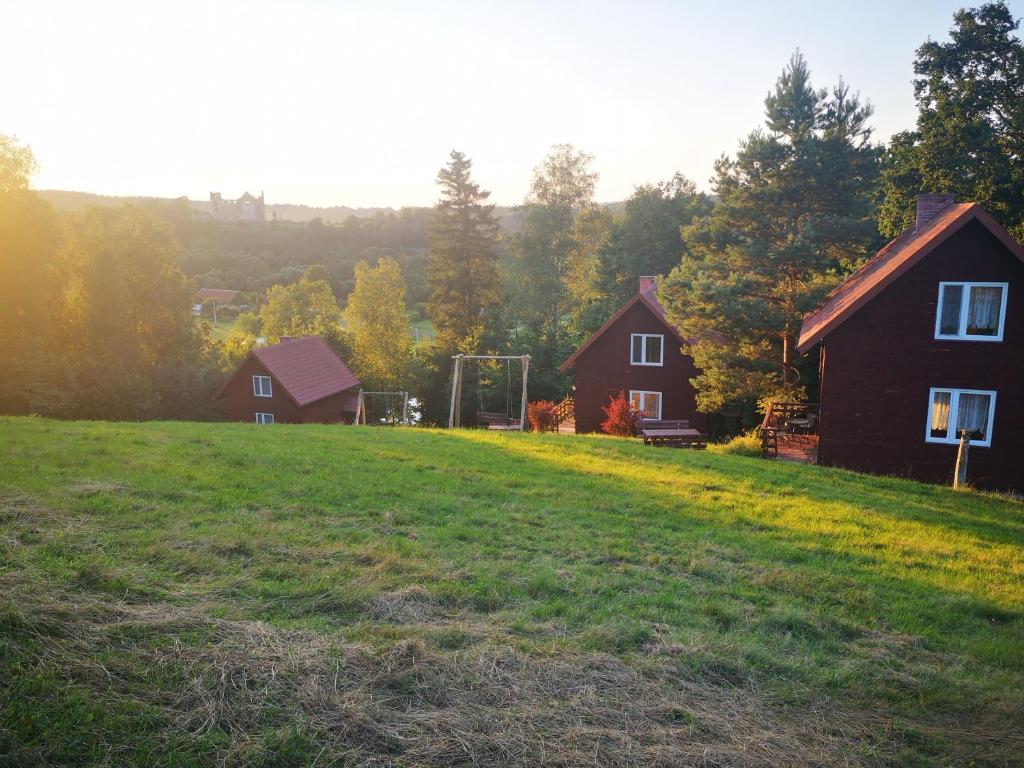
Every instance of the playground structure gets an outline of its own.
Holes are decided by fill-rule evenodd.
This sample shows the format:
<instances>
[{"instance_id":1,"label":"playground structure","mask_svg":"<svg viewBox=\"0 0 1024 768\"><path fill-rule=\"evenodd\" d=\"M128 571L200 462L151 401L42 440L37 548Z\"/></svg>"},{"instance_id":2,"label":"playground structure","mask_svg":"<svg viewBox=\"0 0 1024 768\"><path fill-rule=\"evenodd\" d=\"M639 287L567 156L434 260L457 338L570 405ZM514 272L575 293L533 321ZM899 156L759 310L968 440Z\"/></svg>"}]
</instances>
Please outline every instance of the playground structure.
<instances>
[{"instance_id":1,"label":"playground structure","mask_svg":"<svg viewBox=\"0 0 1024 768\"><path fill-rule=\"evenodd\" d=\"M365 425L395 425L406 426L410 425L409 414L409 393L405 391L368 391L360 390L358 394L357 408L354 423Z\"/></svg>"},{"instance_id":2,"label":"playground structure","mask_svg":"<svg viewBox=\"0 0 1024 768\"><path fill-rule=\"evenodd\" d=\"M465 361L506 361L506 413L484 411L479 372L478 368L478 405L477 416L478 422L487 424L488 429L501 430L515 430L524 431L526 427L528 395L527 383L530 359L530 355L467 355L459 354L452 357L454 363L448 428L461 427L461 404ZM522 367L522 386L519 419L513 418L511 411L511 361L519 361Z\"/></svg>"}]
</instances>

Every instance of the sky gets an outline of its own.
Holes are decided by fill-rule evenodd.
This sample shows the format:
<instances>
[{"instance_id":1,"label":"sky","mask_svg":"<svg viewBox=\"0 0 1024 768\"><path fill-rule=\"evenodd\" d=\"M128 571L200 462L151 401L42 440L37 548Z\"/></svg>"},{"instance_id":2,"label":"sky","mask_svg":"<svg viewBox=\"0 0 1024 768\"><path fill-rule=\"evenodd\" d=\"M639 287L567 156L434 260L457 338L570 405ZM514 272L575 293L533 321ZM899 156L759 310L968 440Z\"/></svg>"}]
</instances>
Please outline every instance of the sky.
<instances>
[{"instance_id":1,"label":"sky","mask_svg":"<svg viewBox=\"0 0 1024 768\"><path fill-rule=\"evenodd\" d=\"M205 198L214 190L229 198L264 189L267 202L356 207L430 205L437 200L436 174L453 147L473 158L475 177L499 205L518 204L527 193L531 172L554 143L570 143L595 156L598 201L622 200L639 184L667 179L678 170L709 191L714 161L763 122L763 100L795 48L807 57L816 87L830 86L841 76L874 105L877 140L913 126L916 113L912 88L914 50L927 39L946 39L959 0L715 2L490 2L486 0L397 2L178 0L2 0L0 131L30 144L41 167L33 186L117 195ZM1024 0L1010 0L1014 15L1024 15Z\"/></svg>"}]
</instances>

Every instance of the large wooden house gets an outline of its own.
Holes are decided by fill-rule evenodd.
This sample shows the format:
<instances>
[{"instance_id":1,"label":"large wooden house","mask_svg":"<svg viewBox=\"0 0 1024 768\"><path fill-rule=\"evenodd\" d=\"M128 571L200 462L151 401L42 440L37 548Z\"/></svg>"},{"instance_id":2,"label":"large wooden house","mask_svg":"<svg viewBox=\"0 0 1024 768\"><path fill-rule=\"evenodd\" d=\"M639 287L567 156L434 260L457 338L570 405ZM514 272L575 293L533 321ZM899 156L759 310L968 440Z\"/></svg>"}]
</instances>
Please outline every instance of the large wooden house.
<instances>
[{"instance_id":1,"label":"large wooden house","mask_svg":"<svg viewBox=\"0 0 1024 768\"><path fill-rule=\"evenodd\" d=\"M954 468L960 434L966 430L970 437L968 481L981 488L1024 491L1024 248L977 204L956 204L951 196L921 195L914 227L895 239L843 283L803 323L798 349L804 353L821 344L821 374L818 462L881 474L901 475L932 482L949 482Z\"/></svg>"},{"instance_id":2,"label":"large wooden house","mask_svg":"<svg viewBox=\"0 0 1024 768\"><path fill-rule=\"evenodd\" d=\"M706 422L704 415L697 412L694 388L689 381L698 374L692 358L681 351L683 338L666 320L664 310L655 297L655 277L640 277L638 293L616 311L608 320L562 363L559 370L564 374L575 367L575 423L577 432L597 432L605 416L602 409L622 391L629 397L635 409L655 419L687 419L693 429L705 430Z\"/></svg>"},{"instance_id":3,"label":"large wooden house","mask_svg":"<svg viewBox=\"0 0 1024 768\"><path fill-rule=\"evenodd\" d=\"M224 398L226 415L232 420L253 422L261 424L288 423L325 423L352 422L357 409L360 382L348 367L319 336L294 339L285 337L278 344L254 349L215 395L214 399Z\"/></svg>"}]
</instances>

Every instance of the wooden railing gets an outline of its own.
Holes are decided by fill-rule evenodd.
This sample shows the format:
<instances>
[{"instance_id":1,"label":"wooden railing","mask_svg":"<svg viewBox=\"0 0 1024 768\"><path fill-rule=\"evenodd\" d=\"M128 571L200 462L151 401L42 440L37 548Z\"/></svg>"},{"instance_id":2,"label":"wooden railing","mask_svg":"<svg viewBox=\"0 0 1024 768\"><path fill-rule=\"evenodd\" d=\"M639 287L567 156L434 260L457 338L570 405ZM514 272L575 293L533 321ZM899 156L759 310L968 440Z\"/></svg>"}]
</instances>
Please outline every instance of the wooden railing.
<instances>
[{"instance_id":1,"label":"wooden railing","mask_svg":"<svg viewBox=\"0 0 1024 768\"><path fill-rule=\"evenodd\" d=\"M759 429L761 440L761 455L766 458L778 456L778 445L779 437L788 435L793 432L797 423L804 425L809 417L814 416L810 420L809 432L816 433L819 410L819 405L815 403L789 402L772 403L766 412Z\"/></svg>"},{"instance_id":2,"label":"wooden railing","mask_svg":"<svg viewBox=\"0 0 1024 768\"><path fill-rule=\"evenodd\" d=\"M555 426L554 431L558 431L559 425L564 422L575 418L575 412L574 399L570 396L568 396L555 406Z\"/></svg>"}]
</instances>

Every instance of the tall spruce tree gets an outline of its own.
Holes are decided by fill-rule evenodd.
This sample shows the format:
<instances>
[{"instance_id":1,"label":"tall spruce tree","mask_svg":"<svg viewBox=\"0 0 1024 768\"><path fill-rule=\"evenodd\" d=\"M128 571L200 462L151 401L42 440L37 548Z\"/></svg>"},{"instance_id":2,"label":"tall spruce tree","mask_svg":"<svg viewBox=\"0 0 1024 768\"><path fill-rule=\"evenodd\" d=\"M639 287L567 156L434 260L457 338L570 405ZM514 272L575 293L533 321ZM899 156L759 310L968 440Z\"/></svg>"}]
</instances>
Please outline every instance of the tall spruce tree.
<instances>
[{"instance_id":1,"label":"tall spruce tree","mask_svg":"<svg viewBox=\"0 0 1024 768\"><path fill-rule=\"evenodd\" d=\"M471 179L472 162L463 153L452 150L448 165L439 171L437 179L441 192L431 227L428 281L431 290L428 311L438 335L438 342L447 349L455 349L466 339L479 336L488 310L500 302L501 294L501 281L498 269L497 222L493 214L494 206L485 203L490 194Z\"/></svg>"},{"instance_id":2,"label":"tall spruce tree","mask_svg":"<svg viewBox=\"0 0 1024 768\"><path fill-rule=\"evenodd\" d=\"M893 237L914 221L914 196L920 192L950 192L962 199L981 203L1019 239L1024 239L1024 42L1014 34L1019 26L1004 1L956 12L949 42L926 41L917 51L915 62L915 94L919 111L916 129L895 135L885 156L883 175L883 198L879 219L881 232Z\"/></svg>"},{"instance_id":3,"label":"tall spruce tree","mask_svg":"<svg viewBox=\"0 0 1024 768\"><path fill-rule=\"evenodd\" d=\"M723 157L717 163L713 189L719 198L712 214L682 230L687 253L658 290L669 319L693 342L688 349L701 371L695 381L700 409L711 412L732 401L802 393L794 346L803 314L814 307L851 267L867 255L875 239L873 196L876 184L879 152L870 142L869 118L873 110L841 81L830 91L812 89L808 65L797 51L765 100L767 131L757 129L742 142L735 158Z\"/></svg>"}]
</instances>

